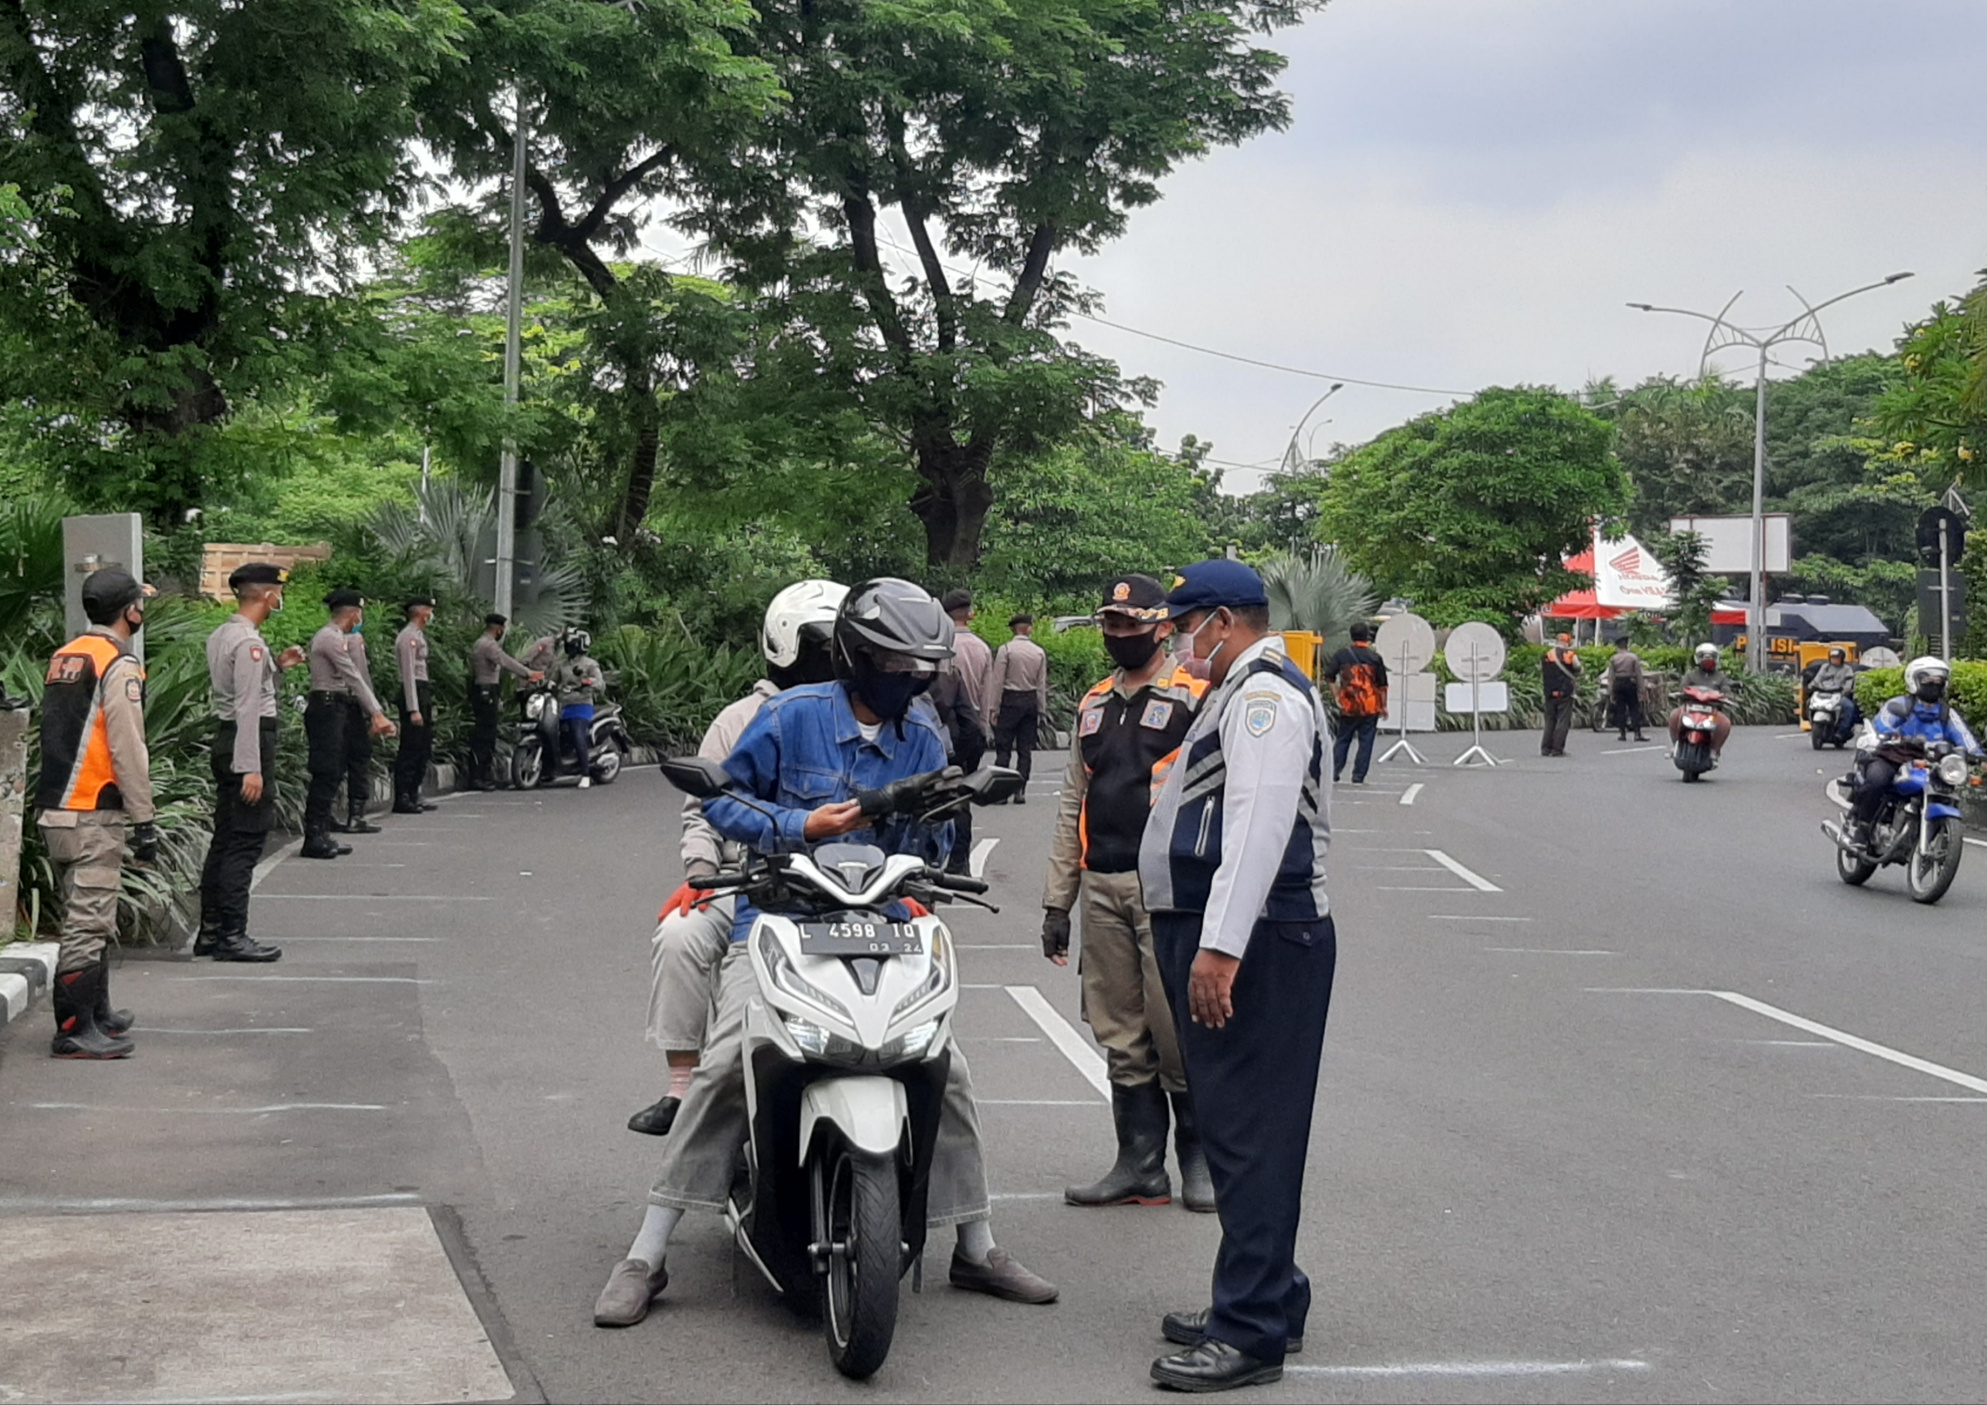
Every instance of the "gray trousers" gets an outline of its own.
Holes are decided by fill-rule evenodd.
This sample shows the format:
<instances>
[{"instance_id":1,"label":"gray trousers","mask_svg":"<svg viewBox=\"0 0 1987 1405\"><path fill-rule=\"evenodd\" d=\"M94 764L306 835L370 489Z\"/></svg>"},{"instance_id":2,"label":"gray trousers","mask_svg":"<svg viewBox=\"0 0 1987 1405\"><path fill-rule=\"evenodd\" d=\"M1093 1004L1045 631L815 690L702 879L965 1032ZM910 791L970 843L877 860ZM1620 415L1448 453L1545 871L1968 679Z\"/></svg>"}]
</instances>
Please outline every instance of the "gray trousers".
<instances>
[{"instance_id":1,"label":"gray trousers","mask_svg":"<svg viewBox=\"0 0 1987 1405\"><path fill-rule=\"evenodd\" d=\"M670 915L659 922L652 940L652 979L647 1022L647 1040L665 1052L698 1052L704 1046L716 997L720 965L729 949L735 899L723 897L702 910Z\"/></svg>"},{"instance_id":2,"label":"gray trousers","mask_svg":"<svg viewBox=\"0 0 1987 1405\"><path fill-rule=\"evenodd\" d=\"M652 1204L677 1209L722 1211L732 1182L736 1152L749 1136L743 1042L747 1007L759 992L745 942L731 945L721 965L718 1007L704 1050L664 1149L661 1171L648 1197ZM981 1136L968 1066L961 1050L954 1044L928 1190L928 1226L935 1229L990 1218Z\"/></svg>"}]
</instances>

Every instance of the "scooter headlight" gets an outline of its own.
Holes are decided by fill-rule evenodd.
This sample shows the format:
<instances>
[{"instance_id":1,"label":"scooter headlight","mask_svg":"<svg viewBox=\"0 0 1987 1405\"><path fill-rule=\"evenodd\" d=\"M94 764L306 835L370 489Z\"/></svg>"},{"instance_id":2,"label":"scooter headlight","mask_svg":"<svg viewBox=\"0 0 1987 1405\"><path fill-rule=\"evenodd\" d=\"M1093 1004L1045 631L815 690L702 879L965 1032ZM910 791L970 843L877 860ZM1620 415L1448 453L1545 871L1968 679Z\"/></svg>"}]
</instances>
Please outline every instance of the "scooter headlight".
<instances>
[{"instance_id":1,"label":"scooter headlight","mask_svg":"<svg viewBox=\"0 0 1987 1405\"><path fill-rule=\"evenodd\" d=\"M1945 786L1957 788L1965 784L1968 770L1966 759L1957 752L1941 758L1936 764L1936 775Z\"/></svg>"},{"instance_id":2,"label":"scooter headlight","mask_svg":"<svg viewBox=\"0 0 1987 1405\"><path fill-rule=\"evenodd\" d=\"M930 945L931 969L925 981L901 999L893 1010L891 1017L893 1022L907 1011L944 991L954 980L954 969L950 945L942 929L934 929Z\"/></svg>"},{"instance_id":3,"label":"scooter headlight","mask_svg":"<svg viewBox=\"0 0 1987 1405\"><path fill-rule=\"evenodd\" d=\"M789 1035L804 1052L821 1058L848 1058L860 1052L858 1044L803 1018L789 1014L782 1014L782 1018Z\"/></svg>"},{"instance_id":4,"label":"scooter headlight","mask_svg":"<svg viewBox=\"0 0 1987 1405\"><path fill-rule=\"evenodd\" d=\"M770 929L762 929L758 948L776 986L792 995L852 1021L851 1014L842 1002L801 976Z\"/></svg>"},{"instance_id":5,"label":"scooter headlight","mask_svg":"<svg viewBox=\"0 0 1987 1405\"><path fill-rule=\"evenodd\" d=\"M922 1059L930 1048L938 1032L941 1021L935 1018L909 1030L903 1035L886 1043L879 1053L879 1062L886 1065L908 1060Z\"/></svg>"}]
</instances>

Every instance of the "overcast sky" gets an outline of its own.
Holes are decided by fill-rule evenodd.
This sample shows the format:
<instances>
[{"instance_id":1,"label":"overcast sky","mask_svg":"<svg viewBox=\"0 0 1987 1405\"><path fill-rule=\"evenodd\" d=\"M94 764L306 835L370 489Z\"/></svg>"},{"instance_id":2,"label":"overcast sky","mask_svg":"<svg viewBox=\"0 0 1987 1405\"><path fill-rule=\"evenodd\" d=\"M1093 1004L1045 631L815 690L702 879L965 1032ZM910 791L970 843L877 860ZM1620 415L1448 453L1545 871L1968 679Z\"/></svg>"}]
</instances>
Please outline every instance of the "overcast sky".
<instances>
[{"instance_id":1,"label":"overcast sky","mask_svg":"<svg viewBox=\"0 0 1987 1405\"><path fill-rule=\"evenodd\" d=\"M1333 0L1319 16L1272 41L1290 56L1291 129L1184 167L1116 245L1072 266L1106 297L1109 320L1187 342L1324 373L1464 391L1519 382L1579 387L1589 376L1694 372L1704 327L1627 309L1631 299L1713 310L1743 287L1735 318L1774 325L1797 313L1788 282L1813 302L1906 268L1918 276L1824 314L1832 352L1884 348L1934 300L1968 288L1987 259L1987 124L1980 103L1980 59L1987 51L1987 5L1975 0L1744 0ZM1166 384L1152 421L1168 448L1187 432L1213 441L1216 459L1273 465L1323 382L1228 362L1077 320L1070 337ZM1333 420L1311 443L1359 442L1449 398L1347 385L1320 414ZM1229 468L1228 487L1247 491L1256 475Z\"/></svg>"}]
</instances>

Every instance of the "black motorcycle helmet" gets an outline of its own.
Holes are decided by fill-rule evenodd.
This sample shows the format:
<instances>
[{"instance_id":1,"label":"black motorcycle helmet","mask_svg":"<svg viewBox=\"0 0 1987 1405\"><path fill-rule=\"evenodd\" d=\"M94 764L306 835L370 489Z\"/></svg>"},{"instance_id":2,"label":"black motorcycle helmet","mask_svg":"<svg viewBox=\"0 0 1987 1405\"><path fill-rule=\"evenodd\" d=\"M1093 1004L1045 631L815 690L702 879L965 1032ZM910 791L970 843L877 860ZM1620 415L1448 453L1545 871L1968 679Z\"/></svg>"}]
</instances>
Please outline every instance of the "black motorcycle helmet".
<instances>
[{"instance_id":1,"label":"black motorcycle helmet","mask_svg":"<svg viewBox=\"0 0 1987 1405\"><path fill-rule=\"evenodd\" d=\"M955 626L936 599L913 582L889 577L869 580L852 589L836 615L832 643L836 677L847 682L852 692L881 718L900 721L917 695L928 688L940 664L954 655Z\"/></svg>"},{"instance_id":2,"label":"black motorcycle helmet","mask_svg":"<svg viewBox=\"0 0 1987 1405\"><path fill-rule=\"evenodd\" d=\"M591 635L585 630L571 630L566 633L564 640L564 651L568 657L577 657L589 651L591 644Z\"/></svg>"}]
</instances>

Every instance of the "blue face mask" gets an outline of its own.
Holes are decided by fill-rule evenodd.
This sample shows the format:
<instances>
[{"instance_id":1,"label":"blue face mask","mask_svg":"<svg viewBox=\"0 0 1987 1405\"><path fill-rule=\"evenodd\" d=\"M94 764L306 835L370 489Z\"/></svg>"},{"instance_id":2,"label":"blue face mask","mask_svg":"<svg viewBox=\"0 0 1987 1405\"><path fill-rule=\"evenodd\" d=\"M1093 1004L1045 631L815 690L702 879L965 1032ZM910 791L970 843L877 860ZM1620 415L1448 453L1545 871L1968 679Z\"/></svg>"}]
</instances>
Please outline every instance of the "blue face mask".
<instances>
[{"instance_id":1,"label":"blue face mask","mask_svg":"<svg viewBox=\"0 0 1987 1405\"><path fill-rule=\"evenodd\" d=\"M855 687L856 695L875 713L885 721L895 721L905 716L916 697L929 687L930 675L876 672L864 677Z\"/></svg>"},{"instance_id":2,"label":"blue face mask","mask_svg":"<svg viewBox=\"0 0 1987 1405\"><path fill-rule=\"evenodd\" d=\"M351 632L355 634L362 634L364 627L363 619L354 623Z\"/></svg>"}]
</instances>

